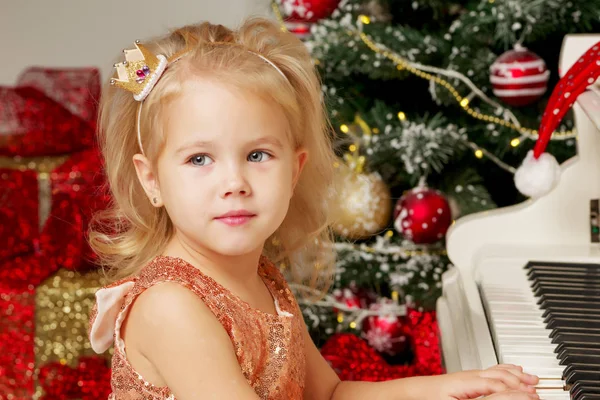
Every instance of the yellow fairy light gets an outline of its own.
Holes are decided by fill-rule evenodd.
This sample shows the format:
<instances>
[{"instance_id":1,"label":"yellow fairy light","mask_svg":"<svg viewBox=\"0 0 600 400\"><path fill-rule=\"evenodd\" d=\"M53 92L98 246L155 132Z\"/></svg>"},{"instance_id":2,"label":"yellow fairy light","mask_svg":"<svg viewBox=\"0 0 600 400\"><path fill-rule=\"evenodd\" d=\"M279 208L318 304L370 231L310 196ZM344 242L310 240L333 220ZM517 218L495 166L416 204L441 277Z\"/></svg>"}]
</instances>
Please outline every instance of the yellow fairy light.
<instances>
[{"instance_id":1,"label":"yellow fairy light","mask_svg":"<svg viewBox=\"0 0 600 400\"><path fill-rule=\"evenodd\" d=\"M357 325L356 322L352 321L349 325L350 328L352 329L356 329Z\"/></svg>"},{"instance_id":2,"label":"yellow fairy light","mask_svg":"<svg viewBox=\"0 0 600 400\"><path fill-rule=\"evenodd\" d=\"M344 317L342 313L340 313L342 312L338 313L337 320L339 324L343 323L344 319Z\"/></svg>"},{"instance_id":3,"label":"yellow fairy light","mask_svg":"<svg viewBox=\"0 0 600 400\"><path fill-rule=\"evenodd\" d=\"M510 143L512 147L516 147L520 144L520 140L519 138L516 138L512 139Z\"/></svg>"},{"instance_id":4,"label":"yellow fairy light","mask_svg":"<svg viewBox=\"0 0 600 400\"><path fill-rule=\"evenodd\" d=\"M396 291L392 291L392 299L394 302L398 302L398 292Z\"/></svg>"},{"instance_id":5,"label":"yellow fairy light","mask_svg":"<svg viewBox=\"0 0 600 400\"><path fill-rule=\"evenodd\" d=\"M394 234L392 230L388 230L385 234L386 237L391 238L393 235Z\"/></svg>"},{"instance_id":6,"label":"yellow fairy light","mask_svg":"<svg viewBox=\"0 0 600 400\"><path fill-rule=\"evenodd\" d=\"M355 152L357 150L357 146L355 144L351 144L349 147L349 149L351 152Z\"/></svg>"},{"instance_id":7,"label":"yellow fairy light","mask_svg":"<svg viewBox=\"0 0 600 400\"><path fill-rule=\"evenodd\" d=\"M479 149L478 148L475 152L475 156L480 159L483 158L483 151Z\"/></svg>"},{"instance_id":8,"label":"yellow fairy light","mask_svg":"<svg viewBox=\"0 0 600 400\"><path fill-rule=\"evenodd\" d=\"M340 127L340 129L343 133L347 134L349 132L349 128L346 124L342 124Z\"/></svg>"},{"instance_id":9,"label":"yellow fairy light","mask_svg":"<svg viewBox=\"0 0 600 400\"><path fill-rule=\"evenodd\" d=\"M469 104L469 100L468 98L464 98L460 101L460 105L464 108L466 108Z\"/></svg>"},{"instance_id":10,"label":"yellow fairy light","mask_svg":"<svg viewBox=\"0 0 600 400\"><path fill-rule=\"evenodd\" d=\"M404 112L400 111L397 115L399 120L403 121L406 120L406 116Z\"/></svg>"},{"instance_id":11,"label":"yellow fairy light","mask_svg":"<svg viewBox=\"0 0 600 400\"><path fill-rule=\"evenodd\" d=\"M355 116L355 120L354 122L358 125L359 125L362 131L363 135L367 136L371 136L372 132L372 130L368 124L358 115Z\"/></svg>"},{"instance_id":12,"label":"yellow fairy light","mask_svg":"<svg viewBox=\"0 0 600 400\"><path fill-rule=\"evenodd\" d=\"M364 24L369 24L370 22L370 18L368 16L364 15L360 15L359 17L360 21Z\"/></svg>"},{"instance_id":13,"label":"yellow fairy light","mask_svg":"<svg viewBox=\"0 0 600 400\"><path fill-rule=\"evenodd\" d=\"M381 131L377 128L373 128L372 131L374 134L377 134Z\"/></svg>"}]
</instances>

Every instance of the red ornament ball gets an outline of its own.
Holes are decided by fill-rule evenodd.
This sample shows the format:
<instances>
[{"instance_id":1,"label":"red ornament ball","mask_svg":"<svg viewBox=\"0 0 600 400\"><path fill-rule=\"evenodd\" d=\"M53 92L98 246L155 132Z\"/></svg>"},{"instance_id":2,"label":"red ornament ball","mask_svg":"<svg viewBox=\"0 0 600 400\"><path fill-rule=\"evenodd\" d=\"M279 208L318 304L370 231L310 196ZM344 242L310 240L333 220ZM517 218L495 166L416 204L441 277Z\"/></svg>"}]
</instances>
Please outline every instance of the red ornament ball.
<instances>
[{"instance_id":1,"label":"red ornament ball","mask_svg":"<svg viewBox=\"0 0 600 400\"><path fill-rule=\"evenodd\" d=\"M394 225L397 231L401 233L408 239L418 244L429 244L441 240L445 235L452 221L451 211L448 200L441 192L424 186L415 188L409 191L402 196L397 203L394 212Z\"/></svg>"},{"instance_id":2,"label":"red ornament ball","mask_svg":"<svg viewBox=\"0 0 600 400\"><path fill-rule=\"evenodd\" d=\"M536 101L542 97L546 91L550 73L543 59L536 54L521 46L517 45L514 49L504 53L490 66L490 81L493 87L493 94L507 104L513 106L522 106L530 104Z\"/></svg>"},{"instance_id":3,"label":"red ornament ball","mask_svg":"<svg viewBox=\"0 0 600 400\"><path fill-rule=\"evenodd\" d=\"M286 28L300 38L303 39L309 36L312 24L322 19L330 17L333 12L338 6L340 0L278 0L281 9L285 19Z\"/></svg>"},{"instance_id":4,"label":"red ornament ball","mask_svg":"<svg viewBox=\"0 0 600 400\"><path fill-rule=\"evenodd\" d=\"M369 345L379 353L391 356L396 356L404 354L411 348L410 337L410 329L406 315L398 315L392 311L392 307L397 310L399 306L390 299L383 299L378 303L370 305L370 310L380 311L383 315L368 316L362 323L362 338L366 340Z\"/></svg>"}]
</instances>

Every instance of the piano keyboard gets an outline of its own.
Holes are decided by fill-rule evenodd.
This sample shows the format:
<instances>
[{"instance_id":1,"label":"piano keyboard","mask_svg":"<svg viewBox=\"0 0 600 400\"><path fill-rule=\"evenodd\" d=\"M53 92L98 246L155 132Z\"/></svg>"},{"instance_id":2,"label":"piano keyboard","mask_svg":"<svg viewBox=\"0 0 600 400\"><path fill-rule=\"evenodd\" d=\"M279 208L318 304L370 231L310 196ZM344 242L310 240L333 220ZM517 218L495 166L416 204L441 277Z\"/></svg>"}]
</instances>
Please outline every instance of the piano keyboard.
<instances>
[{"instance_id":1,"label":"piano keyboard","mask_svg":"<svg viewBox=\"0 0 600 400\"><path fill-rule=\"evenodd\" d=\"M541 399L554 400L600 400L600 264L576 264L532 262L518 273L482 274L479 286L484 307L486 311L499 363L519 364L525 371L539 376L538 393Z\"/></svg>"}]
</instances>

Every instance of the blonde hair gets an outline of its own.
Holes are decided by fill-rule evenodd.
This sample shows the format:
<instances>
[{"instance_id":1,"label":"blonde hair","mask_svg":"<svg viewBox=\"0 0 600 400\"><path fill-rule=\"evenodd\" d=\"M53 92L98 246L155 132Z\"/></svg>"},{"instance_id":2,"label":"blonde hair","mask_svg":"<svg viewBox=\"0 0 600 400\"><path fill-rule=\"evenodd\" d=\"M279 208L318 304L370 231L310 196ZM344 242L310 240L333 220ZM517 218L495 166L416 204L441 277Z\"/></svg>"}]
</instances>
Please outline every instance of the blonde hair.
<instances>
[{"instance_id":1,"label":"blonde hair","mask_svg":"<svg viewBox=\"0 0 600 400\"><path fill-rule=\"evenodd\" d=\"M309 157L297 184L286 217L277 231L266 241L263 253L275 263L285 263L294 280L325 291L330 286L335 257L328 225L329 191L332 183L335 155L332 146L331 129L327 120L319 79L305 45L293 35L282 31L275 23L263 18L254 17L245 21L237 31L206 22L182 27L162 37L142 43L154 53L169 57L187 49L188 53L177 62L169 66L145 101L141 112L140 131L145 154L154 167L165 142L163 116L167 105L181 92L183 82L196 76L211 79L256 93L279 105L288 119L293 146L307 149ZM150 204L137 177L131 157L141 151L138 145L135 120L138 104L129 92L112 87L107 83L103 91L100 107L98 136L108 183L113 199L110 208L95 215L89 230L89 241L109 279L116 280L134 275L153 258L163 252L174 231L165 207L155 208ZM263 56L273 63L284 73L284 77L256 54Z\"/></svg>"}]
</instances>

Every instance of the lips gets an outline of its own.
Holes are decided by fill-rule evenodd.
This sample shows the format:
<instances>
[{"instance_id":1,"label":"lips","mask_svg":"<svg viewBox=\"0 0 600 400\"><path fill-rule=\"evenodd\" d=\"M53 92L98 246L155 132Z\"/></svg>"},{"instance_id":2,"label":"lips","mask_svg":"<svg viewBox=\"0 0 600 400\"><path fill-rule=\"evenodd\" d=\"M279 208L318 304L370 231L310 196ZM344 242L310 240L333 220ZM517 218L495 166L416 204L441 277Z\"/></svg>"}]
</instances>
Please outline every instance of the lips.
<instances>
[{"instance_id":1,"label":"lips","mask_svg":"<svg viewBox=\"0 0 600 400\"><path fill-rule=\"evenodd\" d=\"M226 213L220 216L215 218L216 220L225 224L229 226L235 226L244 225L249 221L257 215L246 210L235 210Z\"/></svg>"},{"instance_id":2,"label":"lips","mask_svg":"<svg viewBox=\"0 0 600 400\"><path fill-rule=\"evenodd\" d=\"M219 216L215 218L218 219L232 217L250 217L255 216L255 214L246 210L233 210Z\"/></svg>"}]
</instances>

